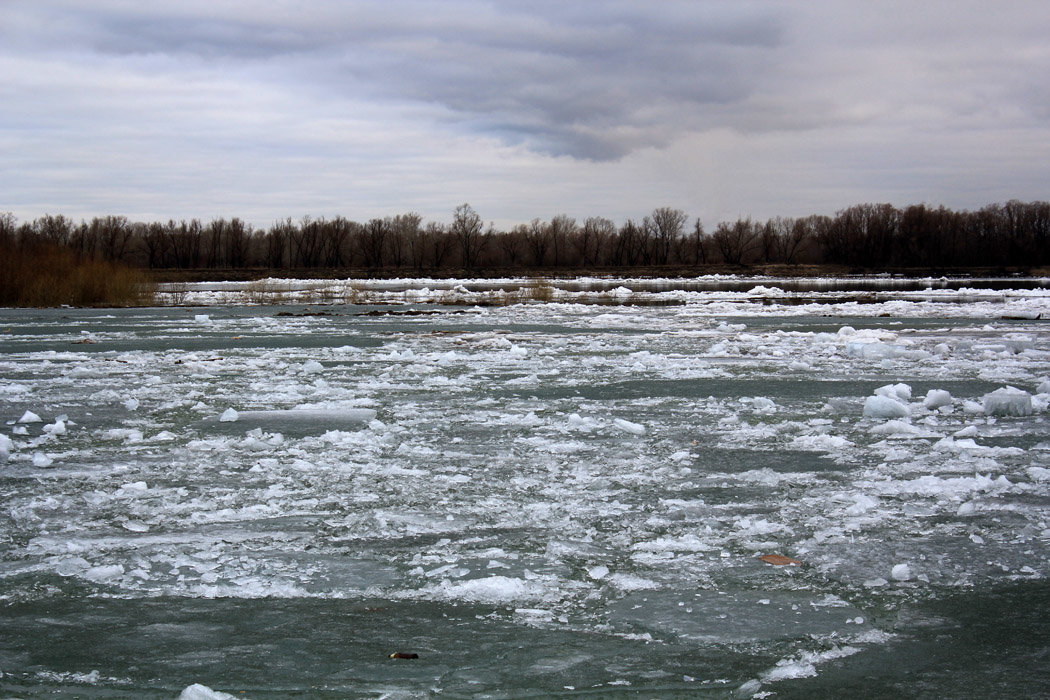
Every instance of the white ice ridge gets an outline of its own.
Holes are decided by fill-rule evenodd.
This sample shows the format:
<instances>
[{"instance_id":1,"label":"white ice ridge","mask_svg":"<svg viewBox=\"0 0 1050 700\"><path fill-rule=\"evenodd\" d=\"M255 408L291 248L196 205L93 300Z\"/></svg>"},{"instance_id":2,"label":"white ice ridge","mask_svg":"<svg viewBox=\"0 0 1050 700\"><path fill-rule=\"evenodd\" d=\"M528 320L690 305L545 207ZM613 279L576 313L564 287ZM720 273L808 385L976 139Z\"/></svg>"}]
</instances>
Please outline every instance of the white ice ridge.
<instances>
[{"instance_id":1,"label":"white ice ridge","mask_svg":"<svg viewBox=\"0 0 1050 700\"><path fill-rule=\"evenodd\" d=\"M364 408L342 409L301 409L240 411L230 408L214 420L221 422L234 422L275 427L291 424L318 423L334 423L347 424L368 423L376 418L376 410Z\"/></svg>"}]
</instances>

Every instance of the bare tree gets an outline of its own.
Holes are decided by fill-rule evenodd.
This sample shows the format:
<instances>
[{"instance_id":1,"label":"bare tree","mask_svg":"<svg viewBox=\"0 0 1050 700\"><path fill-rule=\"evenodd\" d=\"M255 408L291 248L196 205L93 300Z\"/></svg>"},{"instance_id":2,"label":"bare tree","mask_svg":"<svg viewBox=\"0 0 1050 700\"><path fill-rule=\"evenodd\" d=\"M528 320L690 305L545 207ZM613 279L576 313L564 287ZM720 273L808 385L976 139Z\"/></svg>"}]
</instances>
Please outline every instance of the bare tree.
<instances>
[{"instance_id":1,"label":"bare tree","mask_svg":"<svg viewBox=\"0 0 1050 700\"><path fill-rule=\"evenodd\" d=\"M249 244L253 228L235 216L229 223L226 231L225 250L225 263L232 268L242 268L248 265Z\"/></svg>"},{"instance_id":2,"label":"bare tree","mask_svg":"<svg viewBox=\"0 0 1050 700\"><path fill-rule=\"evenodd\" d=\"M694 224L692 235L690 237L690 256L694 265L706 264L708 262L707 253L707 236L704 230L701 220L697 218Z\"/></svg>"},{"instance_id":3,"label":"bare tree","mask_svg":"<svg viewBox=\"0 0 1050 700\"><path fill-rule=\"evenodd\" d=\"M646 217L646 228L652 231L652 263L663 266L669 262L671 251L675 249L676 245L682 235L688 216L681 210L668 207L655 208L650 217Z\"/></svg>"},{"instance_id":4,"label":"bare tree","mask_svg":"<svg viewBox=\"0 0 1050 700\"><path fill-rule=\"evenodd\" d=\"M524 237L530 254L532 258L532 266L537 267L543 267L546 262L548 251L551 245L551 225L537 218L532 220L528 226L523 228Z\"/></svg>"},{"instance_id":5,"label":"bare tree","mask_svg":"<svg viewBox=\"0 0 1050 700\"><path fill-rule=\"evenodd\" d=\"M619 267L636 265L641 257L645 242L640 227L629 218L621 227L614 243L611 260L613 266Z\"/></svg>"},{"instance_id":6,"label":"bare tree","mask_svg":"<svg viewBox=\"0 0 1050 700\"><path fill-rule=\"evenodd\" d=\"M390 242L389 246L391 257L391 264L398 269L402 268L408 261L411 253L412 241L419 236L422 219L420 215L415 213L399 214L387 223L390 229Z\"/></svg>"},{"instance_id":7,"label":"bare tree","mask_svg":"<svg viewBox=\"0 0 1050 700\"><path fill-rule=\"evenodd\" d=\"M791 264L795 262L798 255L810 237L810 230L805 221L782 217L776 217L768 220L762 231L762 256L767 262Z\"/></svg>"},{"instance_id":8,"label":"bare tree","mask_svg":"<svg viewBox=\"0 0 1050 700\"><path fill-rule=\"evenodd\" d=\"M51 215L47 214L37 219L32 226L37 239L41 242L54 245L67 246L70 242L74 228L74 223L63 215Z\"/></svg>"},{"instance_id":9,"label":"bare tree","mask_svg":"<svg viewBox=\"0 0 1050 700\"><path fill-rule=\"evenodd\" d=\"M577 255L581 263L586 267L591 267L598 264L599 255L616 233L616 226L611 220L601 217L589 217L578 232L574 240Z\"/></svg>"},{"instance_id":10,"label":"bare tree","mask_svg":"<svg viewBox=\"0 0 1050 700\"><path fill-rule=\"evenodd\" d=\"M297 226L293 226L289 232L291 241L292 259L292 266L303 268L315 268L319 266L322 248L322 238L319 224L306 215Z\"/></svg>"},{"instance_id":11,"label":"bare tree","mask_svg":"<svg viewBox=\"0 0 1050 700\"><path fill-rule=\"evenodd\" d=\"M566 263L565 256L566 250L569 246L569 241L575 236L577 229L576 219L562 214L553 217L550 223L551 239L552 265L558 268Z\"/></svg>"},{"instance_id":12,"label":"bare tree","mask_svg":"<svg viewBox=\"0 0 1050 700\"><path fill-rule=\"evenodd\" d=\"M430 263L433 270L439 269L444 265L445 261L452 252L457 242L455 235L443 225L437 222L429 222L425 228L425 239L430 252Z\"/></svg>"},{"instance_id":13,"label":"bare tree","mask_svg":"<svg viewBox=\"0 0 1050 700\"><path fill-rule=\"evenodd\" d=\"M17 228L17 218L10 212L0 212L0 248L11 248L15 245Z\"/></svg>"},{"instance_id":14,"label":"bare tree","mask_svg":"<svg viewBox=\"0 0 1050 700\"><path fill-rule=\"evenodd\" d=\"M527 238L528 226L523 224L519 224L496 238L496 242L501 254L503 265L509 267L516 267L521 264Z\"/></svg>"},{"instance_id":15,"label":"bare tree","mask_svg":"<svg viewBox=\"0 0 1050 700\"><path fill-rule=\"evenodd\" d=\"M145 250L148 267L152 269L166 267L168 263L169 242L165 232L165 225L156 222L148 224L142 238L142 243Z\"/></svg>"},{"instance_id":16,"label":"bare tree","mask_svg":"<svg viewBox=\"0 0 1050 700\"><path fill-rule=\"evenodd\" d=\"M750 262L760 246L760 235L759 228L748 218L738 220L733 225L723 222L718 225L712 237L715 244L725 264L738 265Z\"/></svg>"},{"instance_id":17,"label":"bare tree","mask_svg":"<svg viewBox=\"0 0 1050 700\"><path fill-rule=\"evenodd\" d=\"M460 247L462 265L466 269L474 269L480 254L483 241L482 235L483 227L482 219L466 202L455 209L451 230Z\"/></svg>"},{"instance_id":18,"label":"bare tree","mask_svg":"<svg viewBox=\"0 0 1050 700\"><path fill-rule=\"evenodd\" d=\"M202 231L202 227L199 219L192 219L189 223L183 220L178 224L170 220L165 230L173 253L176 267L182 269L198 267L200 260Z\"/></svg>"},{"instance_id":19,"label":"bare tree","mask_svg":"<svg viewBox=\"0 0 1050 700\"><path fill-rule=\"evenodd\" d=\"M267 236L265 258L265 266L272 269L282 269L289 263L289 248L292 234L296 226L289 217L282 221L275 222L270 228Z\"/></svg>"}]
</instances>

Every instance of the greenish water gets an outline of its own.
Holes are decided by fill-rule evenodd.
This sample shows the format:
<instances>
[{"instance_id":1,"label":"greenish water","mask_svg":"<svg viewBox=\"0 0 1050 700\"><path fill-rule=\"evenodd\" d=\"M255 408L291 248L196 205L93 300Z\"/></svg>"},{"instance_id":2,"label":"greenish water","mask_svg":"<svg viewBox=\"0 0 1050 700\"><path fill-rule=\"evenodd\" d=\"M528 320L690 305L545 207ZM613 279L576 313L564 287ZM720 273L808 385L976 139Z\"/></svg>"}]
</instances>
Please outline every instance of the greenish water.
<instances>
[{"instance_id":1,"label":"greenish water","mask_svg":"<svg viewBox=\"0 0 1050 700\"><path fill-rule=\"evenodd\" d=\"M701 307L608 307L556 304L474 309L435 307L425 316L367 315L377 307L329 306L321 316L298 306L0 312L0 698L172 698L197 683L244 698L777 697L1037 697L1049 695L1050 443L1045 376L1050 374L1050 336L1046 322L980 318L720 317ZM989 415L982 397L1008 384L1024 390L1031 408L1020 415ZM878 391L898 397L905 418L865 414L865 402ZM950 391L950 403L930 408L923 400L930 389ZM766 553L790 556L802 564L782 567L757 559Z\"/></svg>"}]
</instances>

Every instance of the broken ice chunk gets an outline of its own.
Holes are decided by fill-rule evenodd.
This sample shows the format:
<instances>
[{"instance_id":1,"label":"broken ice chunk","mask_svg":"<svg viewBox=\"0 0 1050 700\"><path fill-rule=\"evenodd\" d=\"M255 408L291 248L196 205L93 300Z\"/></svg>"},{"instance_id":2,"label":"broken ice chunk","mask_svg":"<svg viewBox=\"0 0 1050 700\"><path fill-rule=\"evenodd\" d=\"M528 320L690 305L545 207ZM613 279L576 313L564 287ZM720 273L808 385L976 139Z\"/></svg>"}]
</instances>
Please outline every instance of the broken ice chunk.
<instances>
[{"instance_id":1,"label":"broken ice chunk","mask_svg":"<svg viewBox=\"0 0 1050 700\"><path fill-rule=\"evenodd\" d=\"M26 410L17 423L38 423L43 421L40 416L31 411Z\"/></svg>"},{"instance_id":2,"label":"broken ice chunk","mask_svg":"<svg viewBox=\"0 0 1050 700\"><path fill-rule=\"evenodd\" d=\"M618 418L613 421L614 425L621 430L636 435L644 435L646 432L646 427L643 425L622 419Z\"/></svg>"},{"instance_id":3,"label":"broken ice chunk","mask_svg":"<svg viewBox=\"0 0 1050 700\"><path fill-rule=\"evenodd\" d=\"M910 407L906 404L896 399L885 396L878 395L868 397L865 401L863 411L863 415L867 417L884 419L901 418L910 416Z\"/></svg>"},{"instance_id":4,"label":"broken ice chunk","mask_svg":"<svg viewBox=\"0 0 1050 700\"><path fill-rule=\"evenodd\" d=\"M930 389L923 402L925 408L932 410L945 406L950 406L952 402L951 394L945 390Z\"/></svg>"},{"instance_id":5,"label":"broken ice chunk","mask_svg":"<svg viewBox=\"0 0 1050 700\"><path fill-rule=\"evenodd\" d=\"M982 401L985 415L992 415L1027 416L1033 414L1032 397L1027 391L1008 386L982 396Z\"/></svg>"}]
</instances>

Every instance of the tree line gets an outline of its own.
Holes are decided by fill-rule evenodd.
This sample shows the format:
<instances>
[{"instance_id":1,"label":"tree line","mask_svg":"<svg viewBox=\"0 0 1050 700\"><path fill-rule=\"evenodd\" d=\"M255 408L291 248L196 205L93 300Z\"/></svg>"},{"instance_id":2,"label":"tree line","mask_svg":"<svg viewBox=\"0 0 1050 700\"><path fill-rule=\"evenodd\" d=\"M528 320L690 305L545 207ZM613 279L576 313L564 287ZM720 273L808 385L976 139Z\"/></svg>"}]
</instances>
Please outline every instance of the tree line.
<instances>
[{"instance_id":1,"label":"tree line","mask_svg":"<svg viewBox=\"0 0 1050 700\"><path fill-rule=\"evenodd\" d=\"M786 264L836 265L860 270L982 268L1029 268L1050 265L1050 203L1010 201L969 212L919 204L900 208L887 204L859 204L839 211L835 216L775 217L762 222L747 218L720 223L711 231L679 209L662 207L639 219L629 219L619 225L599 215L581 221L565 215L523 223L504 231L484 224L480 215L467 203L456 208L449 223L425 221L415 212L360 222L341 217L277 221L267 228L256 228L238 218L220 218L204 223L197 219L161 222L133 222L122 216L105 216L78 222L59 214L19 223L11 213L0 213L0 250L21 251L52 247L68 250L80 258L118 263L151 270L258 269L270 271L359 270L374 274L439 274L504 270L557 271Z\"/></svg>"}]
</instances>

